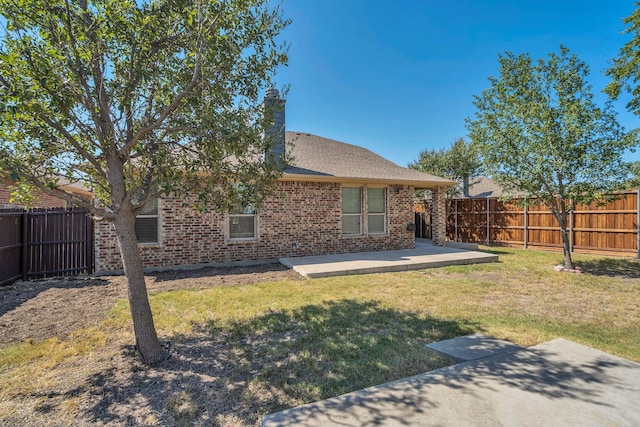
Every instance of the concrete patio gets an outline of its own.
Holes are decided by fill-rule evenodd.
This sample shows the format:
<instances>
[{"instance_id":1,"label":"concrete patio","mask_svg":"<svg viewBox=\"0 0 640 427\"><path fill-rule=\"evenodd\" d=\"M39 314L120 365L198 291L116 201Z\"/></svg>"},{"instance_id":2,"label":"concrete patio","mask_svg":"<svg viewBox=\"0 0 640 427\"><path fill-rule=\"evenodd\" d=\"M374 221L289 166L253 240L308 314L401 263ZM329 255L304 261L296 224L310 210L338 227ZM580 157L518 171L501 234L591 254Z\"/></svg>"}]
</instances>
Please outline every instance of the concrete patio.
<instances>
[{"instance_id":1,"label":"concrete patio","mask_svg":"<svg viewBox=\"0 0 640 427\"><path fill-rule=\"evenodd\" d=\"M562 339L557 339L532 347L526 348L480 335L470 335L432 344L427 347L463 362L448 367L265 416L263 420L263 427L284 426L573 426L640 426L640 364Z\"/></svg>"},{"instance_id":2,"label":"concrete patio","mask_svg":"<svg viewBox=\"0 0 640 427\"><path fill-rule=\"evenodd\" d=\"M317 256L280 258L280 262L303 276L313 278L359 274L405 271L454 265L461 265L494 262L498 261L497 255L475 250L471 250L448 246L433 246L429 240L417 239L415 248L403 250L366 252Z\"/></svg>"}]
</instances>

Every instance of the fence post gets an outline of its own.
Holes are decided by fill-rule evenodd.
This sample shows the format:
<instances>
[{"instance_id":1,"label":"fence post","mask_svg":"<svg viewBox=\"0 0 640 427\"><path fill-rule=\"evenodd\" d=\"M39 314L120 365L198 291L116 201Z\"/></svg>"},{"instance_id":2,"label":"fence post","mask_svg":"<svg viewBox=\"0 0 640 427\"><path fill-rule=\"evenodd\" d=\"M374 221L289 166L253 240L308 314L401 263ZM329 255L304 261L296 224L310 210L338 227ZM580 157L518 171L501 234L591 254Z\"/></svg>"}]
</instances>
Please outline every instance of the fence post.
<instances>
[{"instance_id":1,"label":"fence post","mask_svg":"<svg viewBox=\"0 0 640 427\"><path fill-rule=\"evenodd\" d=\"M526 198L525 197L524 214L524 249L528 249L528 206Z\"/></svg>"},{"instance_id":2,"label":"fence post","mask_svg":"<svg viewBox=\"0 0 640 427\"><path fill-rule=\"evenodd\" d=\"M28 231L28 221L29 213L25 210L22 215L22 276L22 281L26 281L28 276L28 235L27 237Z\"/></svg>"},{"instance_id":3,"label":"fence post","mask_svg":"<svg viewBox=\"0 0 640 427\"><path fill-rule=\"evenodd\" d=\"M640 187L637 191L637 219L636 223L637 233L637 251L636 258L640 259Z\"/></svg>"},{"instance_id":4,"label":"fence post","mask_svg":"<svg viewBox=\"0 0 640 427\"><path fill-rule=\"evenodd\" d=\"M486 243L488 247L490 243L490 200L488 196L486 199Z\"/></svg>"},{"instance_id":5,"label":"fence post","mask_svg":"<svg viewBox=\"0 0 640 427\"><path fill-rule=\"evenodd\" d=\"M86 230L86 237L87 241L86 245L87 269L87 275L93 274L94 267L93 263L94 261L93 257L94 235L93 219L88 212L85 214Z\"/></svg>"}]
</instances>

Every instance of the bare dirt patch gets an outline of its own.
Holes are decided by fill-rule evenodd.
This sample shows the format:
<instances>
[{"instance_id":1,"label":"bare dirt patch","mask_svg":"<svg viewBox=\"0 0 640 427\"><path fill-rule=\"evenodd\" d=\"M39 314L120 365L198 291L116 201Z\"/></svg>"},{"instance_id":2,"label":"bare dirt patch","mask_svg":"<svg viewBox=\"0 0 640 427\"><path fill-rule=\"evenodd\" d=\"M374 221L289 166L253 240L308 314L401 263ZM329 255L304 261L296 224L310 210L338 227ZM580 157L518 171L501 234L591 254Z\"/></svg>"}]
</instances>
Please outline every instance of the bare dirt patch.
<instances>
[{"instance_id":1,"label":"bare dirt patch","mask_svg":"<svg viewBox=\"0 0 640 427\"><path fill-rule=\"evenodd\" d=\"M43 371L35 378L28 375L18 381L20 387L0 393L0 425L49 426L76 425L101 425L118 426L141 425L161 426L172 425L258 425L265 409L287 407L293 404L291 400L275 394L252 389L251 380L260 367L229 344L224 335L201 331L177 341L169 360L151 368L141 364L129 340L117 336L99 353L69 358L60 365ZM109 308L127 295L124 276L107 277L78 277L19 282L0 289L0 348L16 343L36 341L56 337L63 339L73 332L101 321ZM185 289L203 289L220 286L242 285L283 280L303 280L298 274L277 263L246 267L210 268L188 271L167 271L146 276L149 293Z\"/></svg>"},{"instance_id":2,"label":"bare dirt patch","mask_svg":"<svg viewBox=\"0 0 640 427\"><path fill-rule=\"evenodd\" d=\"M119 299L127 297L126 281L121 275L111 277L76 277L47 279L15 283L9 286L0 287L0 346L30 340L41 340L53 337L64 337L70 332L97 322L103 318L105 311ZM204 289L219 286L227 286L284 280L302 280L298 274L279 264L266 264L253 266L214 268L204 268L196 270L171 270L148 275L146 281L148 292L163 292L182 289Z\"/></svg>"}]
</instances>

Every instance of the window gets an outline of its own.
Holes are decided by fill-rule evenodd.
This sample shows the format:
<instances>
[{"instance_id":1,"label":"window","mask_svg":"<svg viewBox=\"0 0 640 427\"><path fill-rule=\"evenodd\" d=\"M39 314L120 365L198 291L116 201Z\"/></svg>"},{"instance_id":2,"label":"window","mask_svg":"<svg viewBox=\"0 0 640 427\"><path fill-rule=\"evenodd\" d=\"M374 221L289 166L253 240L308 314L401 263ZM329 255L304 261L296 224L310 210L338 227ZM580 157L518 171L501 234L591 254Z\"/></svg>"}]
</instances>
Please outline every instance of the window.
<instances>
[{"instance_id":1,"label":"window","mask_svg":"<svg viewBox=\"0 0 640 427\"><path fill-rule=\"evenodd\" d=\"M256 215L253 207L246 207L248 208L236 210L234 213L229 214L228 221L229 239L234 240L248 240L256 238Z\"/></svg>"},{"instance_id":2,"label":"window","mask_svg":"<svg viewBox=\"0 0 640 427\"><path fill-rule=\"evenodd\" d=\"M136 236L139 243L158 243L158 199L152 199L154 200L149 200L141 212L136 218L135 227Z\"/></svg>"},{"instance_id":3,"label":"window","mask_svg":"<svg viewBox=\"0 0 640 427\"><path fill-rule=\"evenodd\" d=\"M362 233L361 223L362 213L362 195L361 188L357 187L342 187L342 233L345 235L356 235Z\"/></svg>"},{"instance_id":4,"label":"window","mask_svg":"<svg viewBox=\"0 0 640 427\"><path fill-rule=\"evenodd\" d=\"M367 188L367 206L368 216L367 220L368 226L368 234L384 234L386 231L386 192L384 188Z\"/></svg>"},{"instance_id":5,"label":"window","mask_svg":"<svg viewBox=\"0 0 640 427\"><path fill-rule=\"evenodd\" d=\"M384 234L387 232L386 227L387 220L386 215L386 188L352 187L342 187L342 235L379 234ZM362 194L365 189L366 193Z\"/></svg>"}]
</instances>

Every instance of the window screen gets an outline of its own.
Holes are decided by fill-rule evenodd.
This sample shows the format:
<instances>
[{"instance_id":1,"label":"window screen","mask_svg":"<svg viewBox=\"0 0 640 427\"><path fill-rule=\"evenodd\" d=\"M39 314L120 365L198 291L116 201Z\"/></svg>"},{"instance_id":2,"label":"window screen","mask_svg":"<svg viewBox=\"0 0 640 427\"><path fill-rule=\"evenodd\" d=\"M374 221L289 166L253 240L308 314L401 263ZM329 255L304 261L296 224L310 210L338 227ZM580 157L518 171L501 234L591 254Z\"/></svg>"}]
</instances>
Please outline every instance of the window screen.
<instances>
[{"instance_id":1,"label":"window screen","mask_svg":"<svg viewBox=\"0 0 640 427\"><path fill-rule=\"evenodd\" d=\"M368 188L367 193L368 223L368 233L373 234L380 234L385 233L386 217L386 192L384 188Z\"/></svg>"},{"instance_id":2,"label":"window screen","mask_svg":"<svg viewBox=\"0 0 640 427\"><path fill-rule=\"evenodd\" d=\"M342 234L361 234L362 230L361 228L362 208L362 197L361 188L357 187L342 187Z\"/></svg>"},{"instance_id":3,"label":"window screen","mask_svg":"<svg viewBox=\"0 0 640 427\"><path fill-rule=\"evenodd\" d=\"M255 214L234 214L229 216L229 239L248 239L255 238L256 235L255 230Z\"/></svg>"},{"instance_id":4,"label":"window screen","mask_svg":"<svg viewBox=\"0 0 640 427\"><path fill-rule=\"evenodd\" d=\"M228 216L229 234L230 239L256 239L256 219L255 208L248 206L243 209L237 209Z\"/></svg>"},{"instance_id":5,"label":"window screen","mask_svg":"<svg viewBox=\"0 0 640 427\"><path fill-rule=\"evenodd\" d=\"M158 243L158 199L154 199L148 201L140 214L136 217L135 226L136 237L139 243Z\"/></svg>"}]
</instances>

